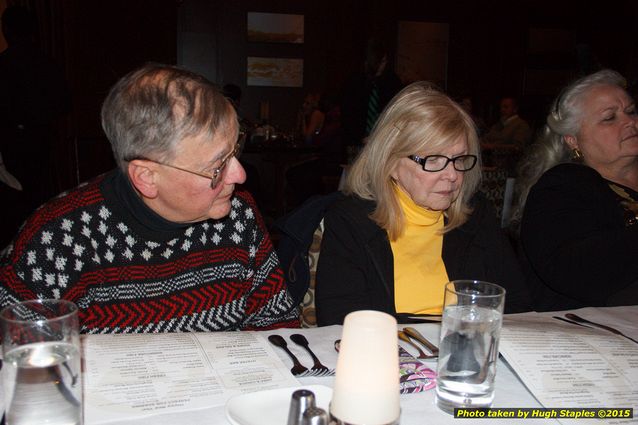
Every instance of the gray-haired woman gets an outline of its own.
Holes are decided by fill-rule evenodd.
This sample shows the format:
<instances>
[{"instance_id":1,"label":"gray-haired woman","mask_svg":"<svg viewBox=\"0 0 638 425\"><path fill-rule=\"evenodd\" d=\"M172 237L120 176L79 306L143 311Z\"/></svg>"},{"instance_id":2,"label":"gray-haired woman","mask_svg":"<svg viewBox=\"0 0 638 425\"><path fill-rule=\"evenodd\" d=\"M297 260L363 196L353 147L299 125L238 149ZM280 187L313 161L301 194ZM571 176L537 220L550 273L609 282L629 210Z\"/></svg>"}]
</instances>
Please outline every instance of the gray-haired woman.
<instances>
[{"instance_id":1,"label":"gray-haired woman","mask_svg":"<svg viewBox=\"0 0 638 425\"><path fill-rule=\"evenodd\" d=\"M565 88L555 101L547 118L547 123L541 136L521 163L519 174L520 188L519 217L522 254L526 262L526 274L531 287L536 310L558 310L582 307L638 303L638 296L638 118L634 101L627 92L625 79L615 71L604 70L579 79Z\"/></svg>"}]
</instances>

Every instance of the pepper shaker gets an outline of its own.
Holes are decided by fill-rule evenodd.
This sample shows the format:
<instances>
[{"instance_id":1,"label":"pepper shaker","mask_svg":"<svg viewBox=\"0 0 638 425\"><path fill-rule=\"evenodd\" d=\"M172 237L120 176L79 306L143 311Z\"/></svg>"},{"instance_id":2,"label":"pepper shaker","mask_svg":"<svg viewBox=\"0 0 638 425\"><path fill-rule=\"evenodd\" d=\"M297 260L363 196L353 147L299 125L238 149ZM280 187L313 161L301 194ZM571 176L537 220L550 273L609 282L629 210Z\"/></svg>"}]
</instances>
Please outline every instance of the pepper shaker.
<instances>
[{"instance_id":1,"label":"pepper shaker","mask_svg":"<svg viewBox=\"0 0 638 425\"><path fill-rule=\"evenodd\" d=\"M292 394L287 425L301 425L304 413L310 408L314 408L316 403L314 394L311 390L300 389L302 390L297 390Z\"/></svg>"}]
</instances>

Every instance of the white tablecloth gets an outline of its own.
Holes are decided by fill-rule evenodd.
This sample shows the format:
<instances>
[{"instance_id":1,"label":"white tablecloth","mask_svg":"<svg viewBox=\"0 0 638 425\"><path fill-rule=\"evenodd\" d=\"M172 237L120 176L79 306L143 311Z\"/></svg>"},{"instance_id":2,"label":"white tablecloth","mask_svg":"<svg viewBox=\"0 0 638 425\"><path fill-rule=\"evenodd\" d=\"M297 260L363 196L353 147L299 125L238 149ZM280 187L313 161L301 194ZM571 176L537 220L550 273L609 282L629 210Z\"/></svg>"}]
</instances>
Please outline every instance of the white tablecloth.
<instances>
[{"instance_id":1,"label":"white tablecloth","mask_svg":"<svg viewBox=\"0 0 638 425\"><path fill-rule=\"evenodd\" d=\"M401 425L446 424L475 423L471 420L456 419L438 409L434 403L435 389L426 392L401 396ZM492 408L537 408L542 407L513 372L505 361L500 358L497 365L496 388L495 398ZM341 337L341 325L311 329L286 329L264 332L268 334L276 333L286 337L294 333L303 333L308 339L311 347L319 359L328 367L336 366L337 354L334 349L334 341ZM611 325L631 336L638 338L638 305L629 307L587 308L573 311L592 320ZM229 424L226 418L224 408L218 407L200 411L160 418L156 417L147 421L138 421L134 424L172 425L177 424ZM425 337L438 344L440 324L418 324L411 325L423 333ZM300 378L301 384L319 384L332 386L335 377L324 378ZM289 343L289 346L303 363L308 366L312 365L311 359L301 347ZM508 421L501 419L481 419L479 423L483 425L503 425ZM555 419L525 419L524 424L541 423L546 424L558 424ZM292 363L282 350L276 350L286 365ZM436 359L428 362L432 369L436 371ZM552 316L558 315L558 312L549 312L542 315Z\"/></svg>"},{"instance_id":2,"label":"white tablecloth","mask_svg":"<svg viewBox=\"0 0 638 425\"><path fill-rule=\"evenodd\" d=\"M421 393L401 395L401 407L402 411L400 423L404 425L431 424L458 424L460 420L442 412L434 404L434 389ZM542 407L513 372L504 360L500 359L497 365L496 392L493 408L527 408ZM341 325L320 328L308 329L282 329L275 331L264 331L265 336L276 333L286 337L294 333L303 333L308 339L312 349L325 365L332 368L336 366L337 354L334 349L334 341L341 337ZM175 425L228 424L224 407L213 407L209 409L152 417L141 420L120 422L117 424L144 425ZM638 339L638 305L628 307L598 308L588 308L573 311L592 320L611 325L633 337ZM432 341L438 343L440 325L436 324L418 324L414 326ZM299 379L301 385L319 384L332 386L335 377L315 378L310 377ZM310 357L302 348L291 343L289 347L297 355L301 362L308 366L313 365ZM480 423L484 425L492 424L505 425L502 419L481 419ZM524 424L543 423L558 423L554 420L533 420L527 419ZM292 363L282 349L275 350L287 365ZM426 361L432 369L436 371L436 360ZM542 314L550 316L557 315L556 311Z\"/></svg>"}]
</instances>

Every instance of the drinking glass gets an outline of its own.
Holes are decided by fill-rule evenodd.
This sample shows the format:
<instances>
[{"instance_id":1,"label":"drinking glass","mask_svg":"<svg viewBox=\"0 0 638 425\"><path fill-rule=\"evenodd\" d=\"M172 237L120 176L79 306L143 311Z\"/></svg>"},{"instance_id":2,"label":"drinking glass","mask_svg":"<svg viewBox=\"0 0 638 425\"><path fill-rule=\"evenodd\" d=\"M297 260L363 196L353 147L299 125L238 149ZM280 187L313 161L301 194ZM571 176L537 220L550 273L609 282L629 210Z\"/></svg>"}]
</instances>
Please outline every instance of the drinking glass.
<instances>
[{"instance_id":1,"label":"drinking glass","mask_svg":"<svg viewBox=\"0 0 638 425\"><path fill-rule=\"evenodd\" d=\"M82 395L81 362L77 305L66 300L45 299L21 302L4 308L0 313L0 320L2 332L2 349L4 358L2 380L5 397L5 416L7 425L17 425L37 423L75 425L82 424Z\"/></svg>"},{"instance_id":2,"label":"drinking glass","mask_svg":"<svg viewBox=\"0 0 638 425\"><path fill-rule=\"evenodd\" d=\"M400 411L400 401L397 323L395 318L388 314L378 311L362 310L350 313L345 317L337 362L333 394L330 406L331 423L358 425L390 425L399 423Z\"/></svg>"},{"instance_id":3,"label":"drinking glass","mask_svg":"<svg viewBox=\"0 0 638 425\"><path fill-rule=\"evenodd\" d=\"M504 288L492 283L473 280L457 280L446 283L440 340L436 394L436 403L439 408L448 413L453 413L455 408L475 408L490 407L494 397L494 383L505 294Z\"/></svg>"}]
</instances>

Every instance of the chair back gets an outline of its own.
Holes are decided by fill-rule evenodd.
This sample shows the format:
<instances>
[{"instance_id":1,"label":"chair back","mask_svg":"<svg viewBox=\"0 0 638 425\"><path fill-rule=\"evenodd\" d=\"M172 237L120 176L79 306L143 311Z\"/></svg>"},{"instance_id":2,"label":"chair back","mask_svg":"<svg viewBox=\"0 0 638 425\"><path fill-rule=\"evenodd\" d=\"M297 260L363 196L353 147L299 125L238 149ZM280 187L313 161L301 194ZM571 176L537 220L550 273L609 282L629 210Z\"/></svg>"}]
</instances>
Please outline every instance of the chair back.
<instances>
[{"instance_id":1,"label":"chair back","mask_svg":"<svg viewBox=\"0 0 638 425\"><path fill-rule=\"evenodd\" d=\"M312 306L314 316L314 289L309 293L310 284L314 281L314 274L316 267L323 230L322 223L324 214L332 203L344 196L339 192L334 192L327 195L317 195L312 197L290 213L276 221L273 226L274 230L279 232L280 236L277 248L277 253L284 272L284 276L288 290L293 299L294 303L300 305L303 310L305 303ZM312 297L312 301L304 301L308 297Z\"/></svg>"},{"instance_id":2,"label":"chair back","mask_svg":"<svg viewBox=\"0 0 638 425\"><path fill-rule=\"evenodd\" d=\"M513 195L515 179L512 177L508 177L508 173L506 170L498 169L496 170L483 170L483 177L479 190L483 192L487 198L492 202L495 208L497 217L501 222L501 227L505 227L509 224L509 220L511 216L511 208L513 200Z\"/></svg>"},{"instance_id":3,"label":"chair back","mask_svg":"<svg viewBox=\"0 0 638 425\"><path fill-rule=\"evenodd\" d=\"M320 254L320 250L324 227L323 218L313 234L313 240L308 253L309 282L308 287L299 305L299 315L300 323L302 328L309 328L317 326L315 300L316 274L317 266Z\"/></svg>"}]
</instances>

